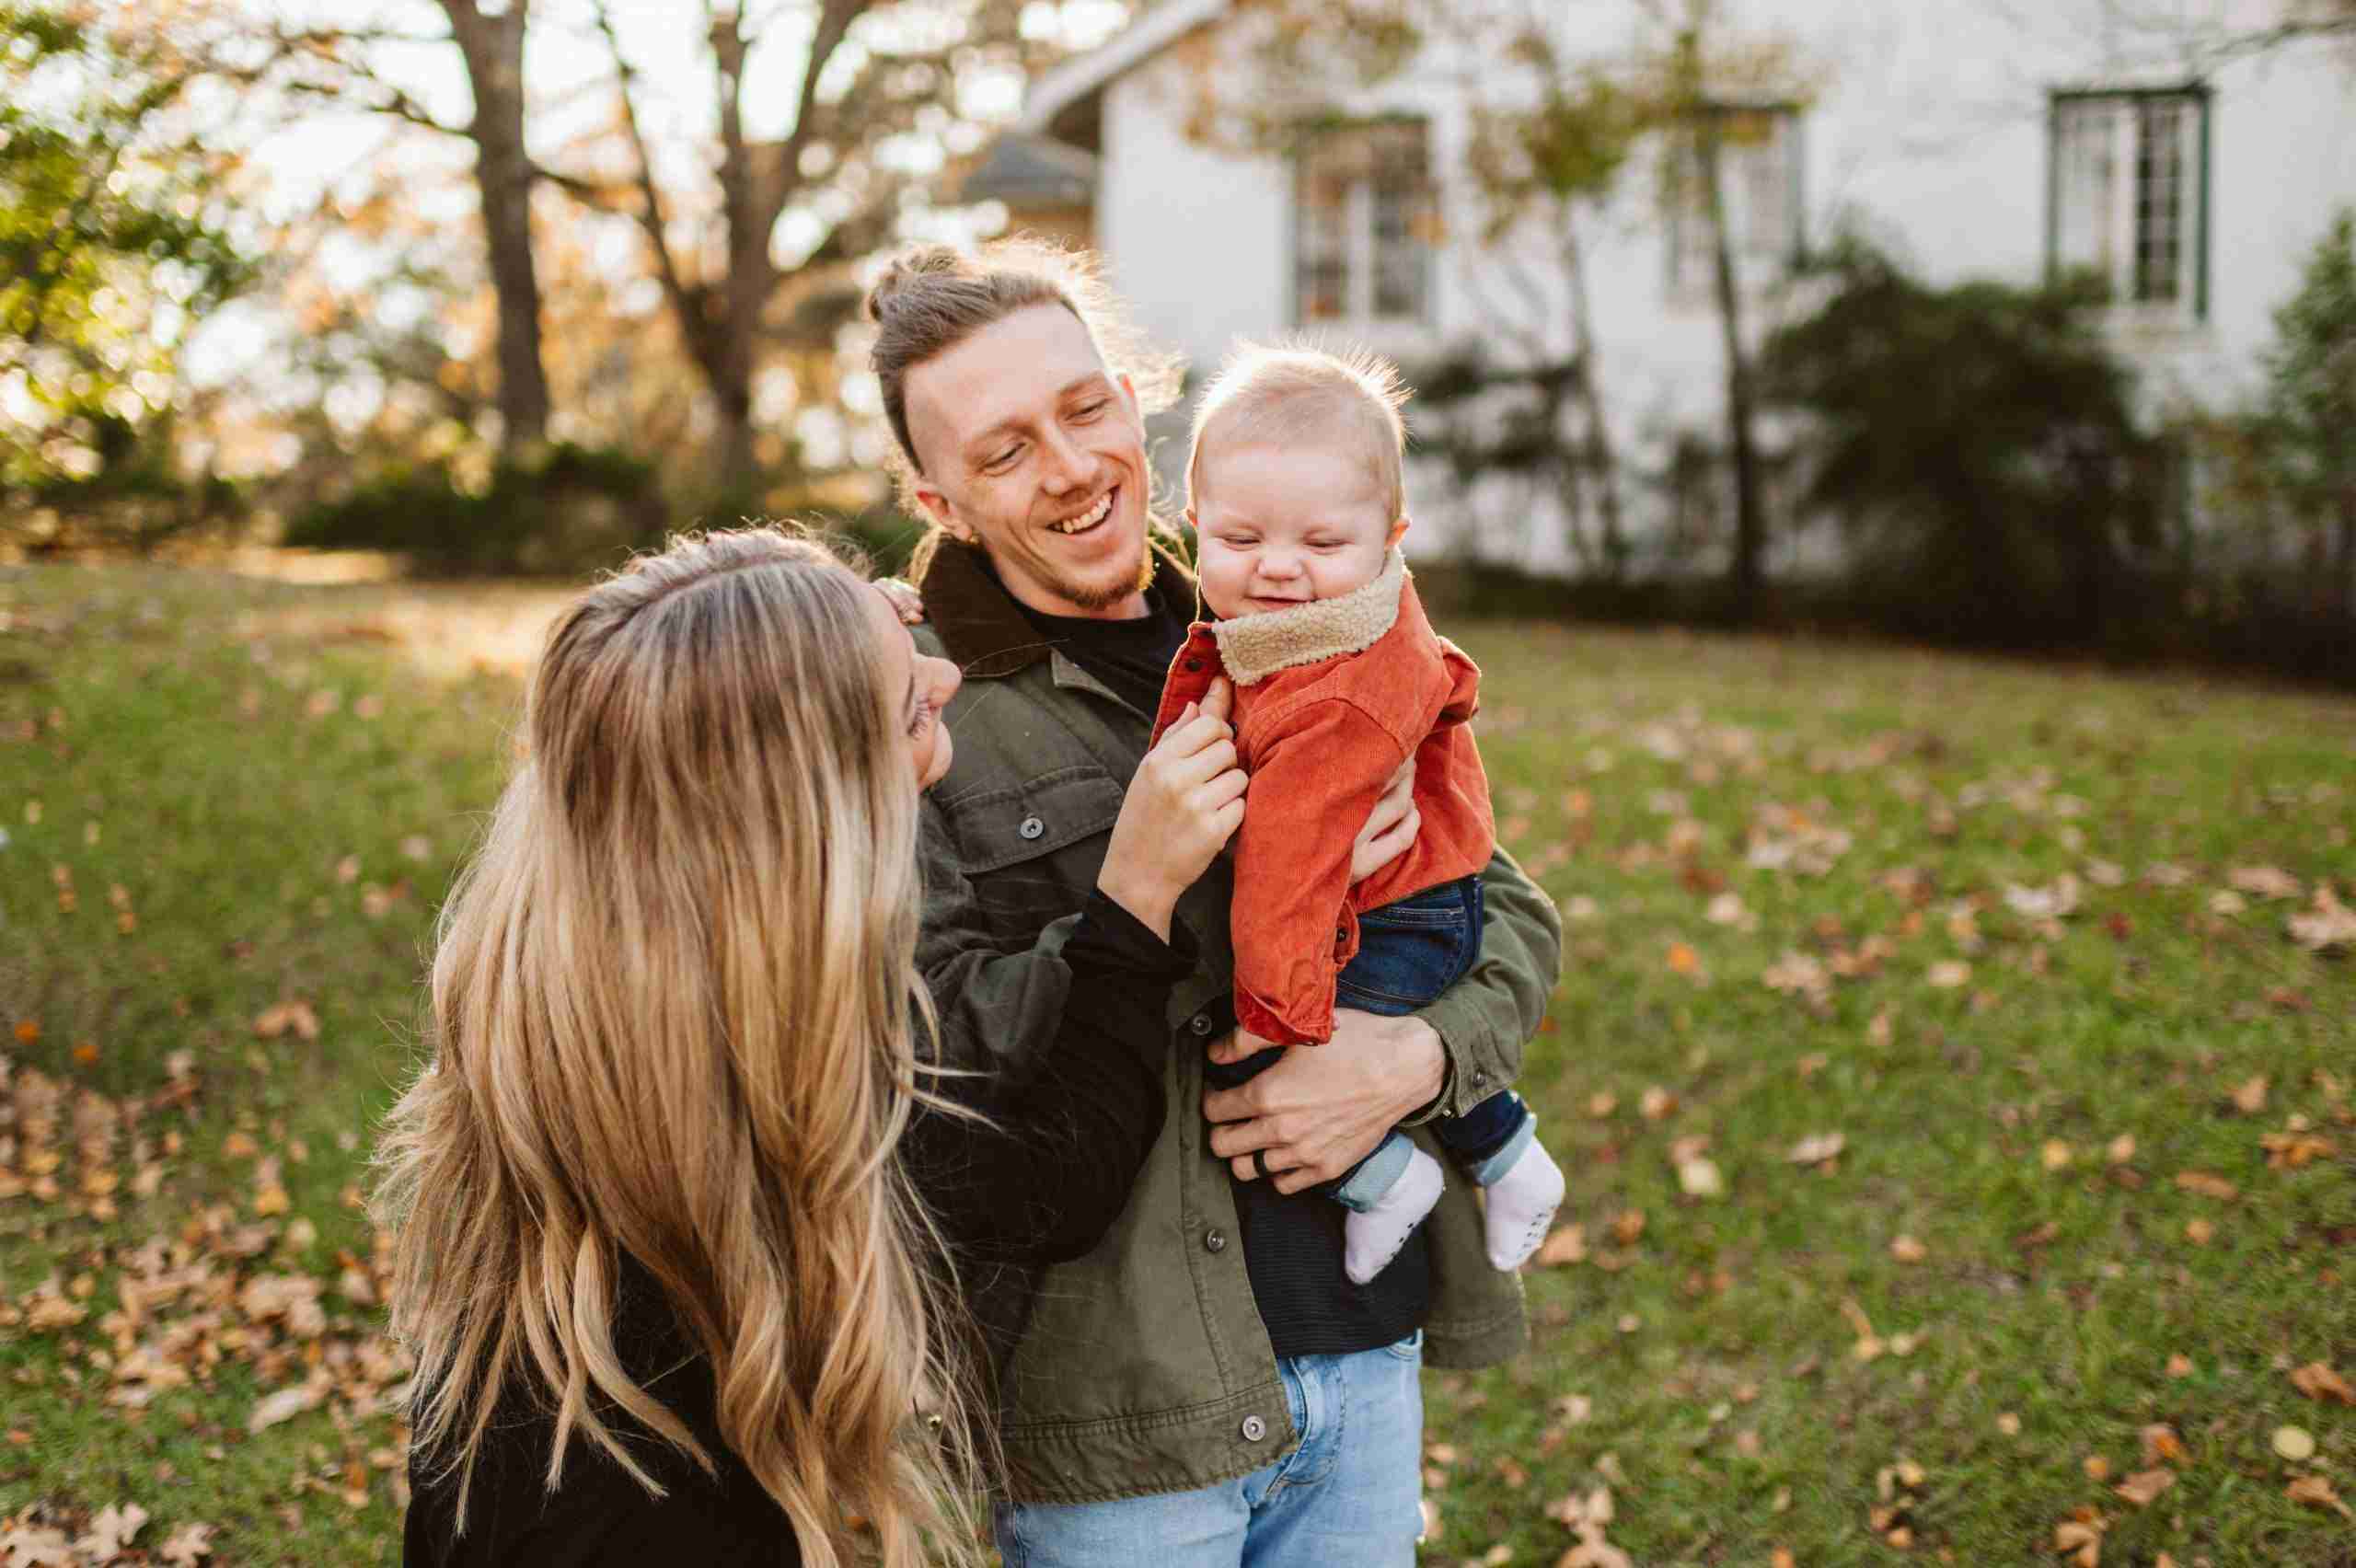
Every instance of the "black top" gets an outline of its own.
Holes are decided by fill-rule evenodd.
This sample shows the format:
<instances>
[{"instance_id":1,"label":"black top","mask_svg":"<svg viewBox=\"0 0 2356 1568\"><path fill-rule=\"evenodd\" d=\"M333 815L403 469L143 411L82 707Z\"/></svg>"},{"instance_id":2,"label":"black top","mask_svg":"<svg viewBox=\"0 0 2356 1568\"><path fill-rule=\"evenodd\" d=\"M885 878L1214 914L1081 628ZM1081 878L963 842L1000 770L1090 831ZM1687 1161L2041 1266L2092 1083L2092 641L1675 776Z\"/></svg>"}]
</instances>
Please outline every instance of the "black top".
<instances>
[{"instance_id":1,"label":"black top","mask_svg":"<svg viewBox=\"0 0 2356 1568\"><path fill-rule=\"evenodd\" d=\"M1230 1172L1245 1259L1254 1299L1276 1356L1350 1354L1396 1343L1416 1330L1428 1315L1431 1286L1428 1243L1419 1227L1394 1260L1368 1286L1354 1286L1344 1271L1345 1210L1319 1189L1281 1195L1268 1181L1238 1182ZM1148 719L1156 714L1169 668L1187 637L1190 613L1157 582L1147 589L1148 617L1126 620L1051 617L1022 605L1024 617L1068 656ZM1274 1065L1281 1053L1271 1051L1230 1067L1207 1063L1207 1078L1215 1087L1230 1087ZM1151 1032L1167 1032L1158 1020Z\"/></svg>"},{"instance_id":2,"label":"black top","mask_svg":"<svg viewBox=\"0 0 2356 1568\"><path fill-rule=\"evenodd\" d=\"M1144 592L1149 613L1141 618L1116 620L1050 616L1016 602L1025 618L1038 630L1042 639L1055 645L1132 707L1149 718L1155 714L1172 662L1187 637L1193 608L1156 582Z\"/></svg>"},{"instance_id":3,"label":"black top","mask_svg":"<svg viewBox=\"0 0 2356 1568\"><path fill-rule=\"evenodd\" d=\"M1101 893L1093 894L1062 953L1074 976L1061 1030L1035 1070L1016 1089L989 1075L936 1079L941 1096L983 1113L987 1122L920 1112L905 1134L898 1152L947 1241L976 1320L999 1334L1021 1321L1033 1267L1085 1254L1117 1217L1164 1121L1165 1018L1171 986L1192 971L1196 956L1183 928L1166 944ZM653 1563L797 1565L802 1560L790 1522L720 1438L710 1366L688 1345L653 1276L625 1254L616 1300L615 1346L629 1372L678 1416L719 1467L712 1477L618 1412L600 1412L667 1494L654 1499L606 1456L575 1440L555 1493L541 1485L553 1438L553 1415L514 1394L478 1457L465 1535L452 1539L458 1481L412 1458L403 1562L420 1568L530 1564L537 1568L644 1568Z\"/></svg>"}]
</instances>

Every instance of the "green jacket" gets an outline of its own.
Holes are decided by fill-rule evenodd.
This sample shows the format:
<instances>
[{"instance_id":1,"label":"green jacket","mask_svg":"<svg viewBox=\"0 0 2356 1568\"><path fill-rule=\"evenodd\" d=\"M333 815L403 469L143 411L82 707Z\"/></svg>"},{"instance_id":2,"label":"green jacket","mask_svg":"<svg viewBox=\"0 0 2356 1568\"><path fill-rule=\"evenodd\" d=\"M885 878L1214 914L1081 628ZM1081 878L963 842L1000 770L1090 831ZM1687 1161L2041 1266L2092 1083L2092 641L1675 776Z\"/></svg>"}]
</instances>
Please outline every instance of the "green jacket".
<instances>
[{"instance_id":1,"label":"green jacket","mask_svg":"<svg viewBox=\"0 0 2356 1568\"><path fill-rule=\"evenodd\" d=\"M1205 1039L1231 985L1224 860L1185 894L1176 911L1199 945L1201 964L1172 994L1166 1086L1170 1117L1116 1226L1088 1257L1045 1269L997 1382L1010 1493L1018 1502L1080 1503L1198 1489L1271 1464L1298 1443L1272 1350L1251 1292L1226 1164L1209 1151L1201 1107ZM918 960L941 1016L944 1057L952 1066L1015 1072L1057 1030L1070 976L1057 954L1096 879L1126 786L1147 750L1149 719L1039 639L976 549L943 540L919 584L930 619L918 640L963 666L966 682L948 710L955 760L923 808L927 902ZM1486 913L1482 960L1469 976L1423 1014L1446 1047L1445 1089L1425 1117L1464 1111L1511 1081L1559 972L1560 926L1552 903L1501 850L1484 871ZM1433 1304L1426 1327L1427 1362L1445 1368L1493 1365L1527 1343L1519 1279L1486 1262L1481 1214L1469 1184L1453 1182L1430 1221ZM1184 568L1164 554L1165 581L1192 594Z\"/></svg>"}]
</instances>

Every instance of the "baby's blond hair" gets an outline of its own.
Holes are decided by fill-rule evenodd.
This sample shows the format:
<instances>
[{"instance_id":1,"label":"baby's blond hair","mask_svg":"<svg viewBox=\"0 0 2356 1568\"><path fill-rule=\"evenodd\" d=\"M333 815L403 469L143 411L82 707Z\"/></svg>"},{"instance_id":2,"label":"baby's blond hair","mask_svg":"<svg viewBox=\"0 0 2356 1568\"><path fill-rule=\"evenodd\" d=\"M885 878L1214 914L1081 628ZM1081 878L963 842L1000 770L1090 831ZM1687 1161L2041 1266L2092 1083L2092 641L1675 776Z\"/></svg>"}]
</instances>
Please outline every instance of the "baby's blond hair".
<instances>
[{"instance_id":1,"label":"baby's blond hair","mask_svg":"<svg viewBox=\"0 0 2356 1568\"><path fill-rule=\"evenodd\" d=\"M1214 438L1240 445L1320 440L1357 445L1372 469L1392 521L1404 515L1403 468L1405 426L1401 410L1411 394L1392 362L1359 347L1338 352L1305 341L1287 340L1271 345L1243 340L1235 346L1196 406L1187 472L1187 503L1191 514L1201 490L1200 466L1207 442Z\"/></svg>"}]
</instances>

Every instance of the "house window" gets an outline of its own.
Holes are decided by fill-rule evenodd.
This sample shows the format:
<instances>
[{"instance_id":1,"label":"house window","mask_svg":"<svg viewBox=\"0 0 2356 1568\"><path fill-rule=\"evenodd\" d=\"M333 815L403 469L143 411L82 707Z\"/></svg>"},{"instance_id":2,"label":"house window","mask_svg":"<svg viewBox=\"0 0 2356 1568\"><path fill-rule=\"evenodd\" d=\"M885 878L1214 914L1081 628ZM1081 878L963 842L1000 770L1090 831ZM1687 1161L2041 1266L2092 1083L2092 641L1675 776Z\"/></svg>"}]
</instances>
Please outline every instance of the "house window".
<instances>
[{"instance_id":1,"label":"house window","mask_svg":"<svg viewBox=\"0 0 2356 1568\"><path fill-rule=\"evenodd\" d=\"M2091 269L2108 283L2114 300L2149 314L2199 319L2206 315L2208 99L2204 89L2056 93L2050 117L2048 248L2049 271Z\"/></svg>"},{"instance_id":2,"label":"house window","mask_svg":"<svg viewBox=\"0 0 2356 1568\"><path fill-rule=\"evenodd\" d=\"M1435 227L1426 121L1397 120L1317 131L1299 156L1297 169L1294 250L1295 319L1299 324L1427 319L1429 305L1429 275Z\"/></svg>"},{"instance_id":3,"label":"house window","mask_svg":"<svg viewBox=\"0 0 2356 1568\"><path fill-rule=\"evenodd\" d=\"M1796 105L1715 105L1703 110L1715 135L1721 202L1738 277L1753 282L1782 280L1803 252L1801 121ZM1696 126L1671 142L1666 179L1669 292L1674 299L1698 301L1713 297L1715 261L1703 165L1703 138Z\"/></svg>"}]
</instances>

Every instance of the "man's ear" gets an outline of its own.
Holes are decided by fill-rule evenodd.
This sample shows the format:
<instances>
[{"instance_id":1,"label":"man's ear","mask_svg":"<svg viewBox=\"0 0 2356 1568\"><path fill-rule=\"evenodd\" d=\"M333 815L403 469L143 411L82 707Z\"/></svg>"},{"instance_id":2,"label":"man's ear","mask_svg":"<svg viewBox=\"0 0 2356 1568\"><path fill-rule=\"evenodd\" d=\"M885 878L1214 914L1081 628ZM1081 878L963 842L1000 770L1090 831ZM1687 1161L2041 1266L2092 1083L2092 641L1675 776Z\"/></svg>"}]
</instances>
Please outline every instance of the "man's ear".
<instances>
[{"instance_id":1,"label":"man's ear","mask_svg":"<svg viewBox=\"0 0 2356 1568\"><path fill-rule=\"evenodd\" d=\"M1410 518L1403 513L1392 525L1386 542L1386 548L1396 548L1410 525Z\"/></svg>"},{"instance_id":2,"label":"man's ear","mask_svg":"<svg viewBox=\"0 0 2356 1568\"><path fill-rule=\"evenodd\" d=\"M938 490L918 486L914 492L918 503L936 525L963 543L972 543L971 531L954 520L953 510L947 497Z\"/></svg>"}]
</instances>

